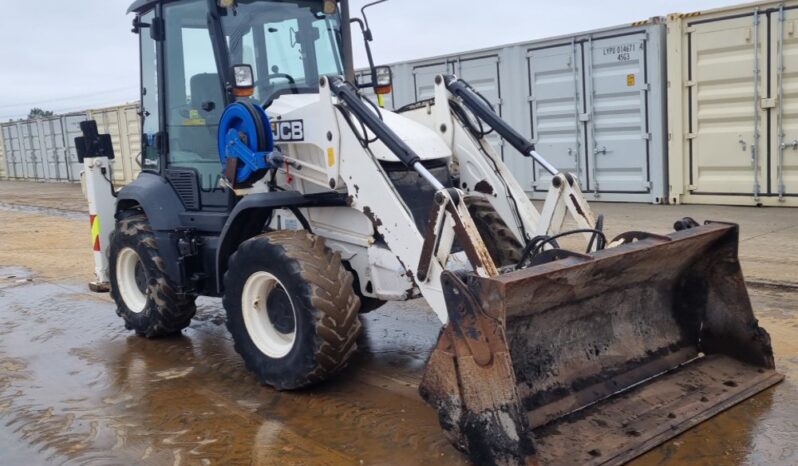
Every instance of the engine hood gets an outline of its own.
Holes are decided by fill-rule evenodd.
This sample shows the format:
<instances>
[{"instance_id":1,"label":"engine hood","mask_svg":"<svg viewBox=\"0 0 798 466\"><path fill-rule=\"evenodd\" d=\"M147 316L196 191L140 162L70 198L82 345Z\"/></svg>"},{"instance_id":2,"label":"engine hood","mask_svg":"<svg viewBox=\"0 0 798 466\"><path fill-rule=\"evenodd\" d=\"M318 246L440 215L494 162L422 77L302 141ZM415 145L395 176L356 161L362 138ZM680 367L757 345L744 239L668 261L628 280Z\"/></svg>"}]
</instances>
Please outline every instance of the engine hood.
<instances>
[{"instance_id":1,"label":"engine hood","mask_svg":"<svg viewBox=\"0 0 798 466\"><path fill-rule=\"evenodd\" d=\"M451 157L452 153L445 141L434 131L422 124L390 111L382 109L381 112L383 121L423 160L431 160ZM313 120L313 116L321 113L313 110L319 103L319 94L301 94L299 95L284 95L275 100L267 110L271 119L278 118L285 120L291 120L302 119L307 133L312 134L313 129L321 130ZM368 146L378 160L390 162L399 162L398 158L380 141L375 141ZM339 113L338 118L338 125L343 137L355 137L350 127ZM374 138L373 134L369 132L369 137ZM360 130L360 126L356 125L356 129Z\"/></svg>"}]
</instances>

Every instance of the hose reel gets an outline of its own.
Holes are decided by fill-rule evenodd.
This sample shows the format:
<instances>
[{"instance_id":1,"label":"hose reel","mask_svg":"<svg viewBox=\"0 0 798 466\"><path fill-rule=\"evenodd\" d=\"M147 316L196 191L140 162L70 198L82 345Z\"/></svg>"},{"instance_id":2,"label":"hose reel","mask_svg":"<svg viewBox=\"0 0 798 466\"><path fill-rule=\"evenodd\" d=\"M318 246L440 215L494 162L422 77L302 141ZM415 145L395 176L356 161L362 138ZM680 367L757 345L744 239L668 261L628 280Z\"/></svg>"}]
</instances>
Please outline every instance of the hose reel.
<instances>
[{"instance_id":1,"label":"hose reel","mask_svg":"<svg viewBox=\"0 0 798 466\"><path fill-rule=\"evenodd\" d=\"M271 169L276 167L271 158L275 150L274 137L269 118L264 109L249 102L238 102L228 105L220 120L218 135L218 147L221 165L227 180L236 188L245 188L250 186L265 175Z\"/></svg>"}]
</instances>

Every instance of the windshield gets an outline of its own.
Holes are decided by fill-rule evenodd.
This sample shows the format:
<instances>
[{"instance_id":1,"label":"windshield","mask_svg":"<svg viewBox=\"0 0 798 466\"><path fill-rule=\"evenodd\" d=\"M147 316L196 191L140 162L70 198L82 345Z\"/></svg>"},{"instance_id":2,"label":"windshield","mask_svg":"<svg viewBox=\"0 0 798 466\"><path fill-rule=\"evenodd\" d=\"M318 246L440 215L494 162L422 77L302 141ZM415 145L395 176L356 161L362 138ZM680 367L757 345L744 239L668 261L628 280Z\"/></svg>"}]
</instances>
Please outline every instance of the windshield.
<instances>
[{"instance_id":1,"label":"windshield","mask_svg":"<svg viewBox=\"0 0 798 466\"><path fill-rule=\"evenodd\" d=\"M222 20L223 28L228 42L231 64L250 64L255 74L256 91L255 98L267 104L279 95L287 93L317 93L320 75L344 75L342 56L340 17L338 13L328 15L323 13L323 1L289 1L239 0L236 7L229 8Z\"/></svg>"}]
</instances>

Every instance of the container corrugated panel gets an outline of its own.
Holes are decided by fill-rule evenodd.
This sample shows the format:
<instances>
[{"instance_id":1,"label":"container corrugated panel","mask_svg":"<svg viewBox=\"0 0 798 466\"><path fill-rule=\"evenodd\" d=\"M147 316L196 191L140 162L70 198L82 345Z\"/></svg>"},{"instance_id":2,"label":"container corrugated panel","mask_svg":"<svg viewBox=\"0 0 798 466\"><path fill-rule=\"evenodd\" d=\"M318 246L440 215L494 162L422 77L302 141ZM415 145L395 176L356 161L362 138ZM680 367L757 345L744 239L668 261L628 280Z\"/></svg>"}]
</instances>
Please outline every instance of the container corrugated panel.
<instances>
[{"instance_id":1,"label":"container corrugated panel","mask_svg":"<svg viewBox=\"0 0 798 466\"><path fill-rule=\"evenodd\" d=\"M9 179L24 179L24 166L21 146L21 142L19 138L19 128L17 123L7 123L0 126L0 132L2 132L2 136L6 161L6 173Z\"/></svg>"},{"instance_id":2,"label":"container corrugated panel","mask_svg":"<svg viewBox=\"0 0 798 466\"><path fill-rule=\"evenodd\" d=\"M140 132L140 119L138 113L138 104L128 104L121 106L88 111L88 117L97 121L98 129L101 134L110 134L114 145L115 158L112 162L113 178L116 185L120 186L128 184L134 180L140 172L141 137Z\"/></svg>"},{"instance_id":3,"label":"container corrugated panel","mask_svg":"<svg viewBox=\"0 0 798 466\"><path fill-rule=\"evenodd\" d=\"M8 179L7 170L7 164L5 154L5 145L2 131L0 131L0 180Z\"/></svg>"},{"instance_id":4,"label":"container corrugated panel","mask_svg":"<svg viewBox=\"0 0 798 466\"><path fill-rule=\"evenodd\" d=\"M25 179L39 181L46 181L48 176L47 167L41 136L42 131L38 120L28 120L17 123L21 145L22 153L24 174Z\"/></svg>"},{"instance_id":5,"label":"container corrugated panel","mask_svg":"<svg viewBox=\"0 0 798 466\"><path fill-rule=\"evenodd\" d=\"M47 181L60 182L65 182L70 180L65 136L62 125L62 120L60 116L50 118L46 118L39 121L40 133L40 145L43 151L44 162L46 165Z\"/></svg>"},{"instance_id":6,"label":"container corrugated panel","mask_svg":"<svg viewBox=\"0 0 798 466\"><path fill-rule=\"evenodd\" d=\"M670 85L668 108L670 134L670 203L685 203L784 206L798 206L798 1L756 3L687 14L674 14L668 18L668 78Z\"/></svg>"},{"instance_id":7,"label":"container corrugated panel","mask_svg":"<svg viewBox=\"0 0 798 466\"><path fill-rule=\"evenodd\" d=\"M648 21L611 28L391 65L394 75L394 104L396 108L433 97L435 74L453 73L467 81L486 97L505 120L532 140L540 153L559 168L576 173L587 196L596 200L662 203L667 202L668 171L666 137L665 25L657 18ZM492 134L491 143L521 183L534 198L545 198L551 176Z\"/></svg>"}]
</instances>

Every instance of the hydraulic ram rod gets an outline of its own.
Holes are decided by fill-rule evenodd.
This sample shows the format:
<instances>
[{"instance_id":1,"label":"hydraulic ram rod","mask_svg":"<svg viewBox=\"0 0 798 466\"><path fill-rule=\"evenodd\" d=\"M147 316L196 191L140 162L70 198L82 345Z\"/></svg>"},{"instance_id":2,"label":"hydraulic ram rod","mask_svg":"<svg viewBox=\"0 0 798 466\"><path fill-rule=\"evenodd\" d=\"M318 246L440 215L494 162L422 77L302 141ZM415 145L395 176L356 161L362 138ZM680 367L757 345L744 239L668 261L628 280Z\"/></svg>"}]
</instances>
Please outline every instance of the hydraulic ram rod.
<instances>
[{"instance_id":1,"label":"hydraulic ram rod","mask_svg":"<svg viewBox=\"0 0 798 466\"><path fill-rule=\"evenodd\" d=\"M339 77L328 76L331 90L345 104L347 109L369 130L373 132L380 141L384 144L407 166L412 168L424 178L438 191L445 189L441 182L430 173L423 165L419 156L386 124L365 104L355 88Z\"/></svg>"},{"instance_id":2,"label":"hydraulic ram rod","mask_svg":"<svg viewBox=\"0 0 798 466\"><path fill-rule=\"evenodd\" d=\"M536 151L534 145L526 138L505 122L492 108L489 103L464 81L453 75L444 75L443 78L447 88L452 94L460 98L468 109L486 123L516 149L524 155L532 158L552 175L556 175L560 172Z\"/></svg>"}]
</instances>

